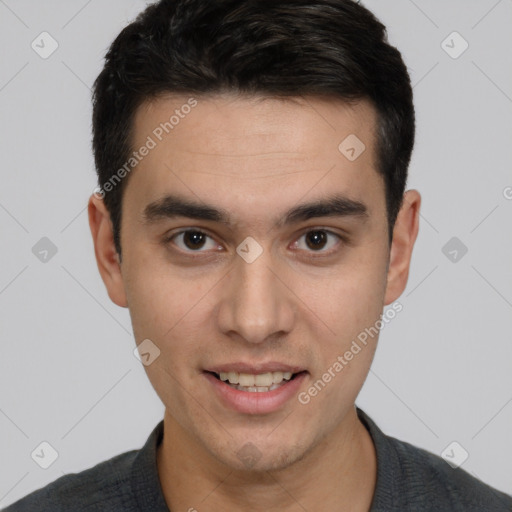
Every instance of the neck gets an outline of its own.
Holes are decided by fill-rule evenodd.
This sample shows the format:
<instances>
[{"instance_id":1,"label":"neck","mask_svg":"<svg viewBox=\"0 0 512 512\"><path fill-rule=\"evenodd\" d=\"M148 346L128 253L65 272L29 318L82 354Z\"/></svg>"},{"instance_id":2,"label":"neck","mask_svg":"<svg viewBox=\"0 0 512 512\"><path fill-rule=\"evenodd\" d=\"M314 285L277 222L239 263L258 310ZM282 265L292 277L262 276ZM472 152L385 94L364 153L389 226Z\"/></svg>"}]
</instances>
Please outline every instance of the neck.
<instances>
[{"instance_id":1,"label":"neck","mask_svg":"<svg viewBox=\"0 0 512 512\"><path fill-rule=\"evenodd\" d=\"M368 432L357 416L356 409L352 408L340 426L325 438L300 460L284 469L275 471L241 471L235 470L215 459L189 432L184 429L166 412L164 420L164 436L157 452L157 466L165 501L171 511L181 511L216 512L220 510L241 510L253 512L286 512L335 510L357 512L369 512L376 483L377 463L375 448Z\"/></svg>"}]
</instances>

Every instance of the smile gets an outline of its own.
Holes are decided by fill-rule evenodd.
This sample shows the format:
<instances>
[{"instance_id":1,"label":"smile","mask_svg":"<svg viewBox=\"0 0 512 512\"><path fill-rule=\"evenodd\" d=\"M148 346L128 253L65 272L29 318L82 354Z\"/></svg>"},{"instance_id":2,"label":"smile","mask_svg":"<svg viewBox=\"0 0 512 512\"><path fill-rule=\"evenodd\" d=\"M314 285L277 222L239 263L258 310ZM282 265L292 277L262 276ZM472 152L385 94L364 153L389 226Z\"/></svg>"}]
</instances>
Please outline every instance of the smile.
<instances>
[{"instance_id":1,"label":"smile","mask_svg":"<svg viewBox=\"0 0 512 512\"><path fill-rule=\"evenodd\" d=\"M259 374L255 374L232 372L226 372L214 373L218 378L235 389L248 392L268 392L277 389L292 378L293 374L290 372L268 372Z\"/></svg>"},{"instance_id":2,"label":"smile","mask_svg":"<svg viewBox=\"0 0 512 512\"><path fill-rule=\"evenodd\" d=\"M243 414L258 415L276 412L288 404L295 404L294 398L300 390L308 374L305 369L279 364L272 364L259 367L238 364L228 367L211 368L203 373L213 393L223 406Z\"/></svg>"}]
</instances>

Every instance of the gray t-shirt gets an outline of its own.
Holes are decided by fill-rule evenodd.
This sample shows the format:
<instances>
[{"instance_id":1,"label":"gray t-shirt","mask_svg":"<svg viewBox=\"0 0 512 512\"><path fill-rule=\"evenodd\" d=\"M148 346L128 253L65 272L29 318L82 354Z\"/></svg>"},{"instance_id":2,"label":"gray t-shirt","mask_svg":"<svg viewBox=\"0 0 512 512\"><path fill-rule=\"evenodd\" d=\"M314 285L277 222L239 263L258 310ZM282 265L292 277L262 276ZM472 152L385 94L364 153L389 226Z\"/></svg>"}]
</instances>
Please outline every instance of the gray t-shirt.
<instances>
[{"instance_id":1,"label":"gray t-shirt","mask_svg":"<svg viewBox=\"0 0 512 512\"><path fill-rule=\"evenodd\" d=\"M370 512L445 512L469 511L474 512L512 512L512 497L496 490L470 475L460 468L454 469L441 458L417 447L384 434L364 412L358 408L358 416L369 432L375 445L377 454L377 483ZM35 491L6 508L3 512L140 512L144 511L159 512L170 512L165 503L158 475L156 461L156 450L163 437L163 421L161 421L150 435L142 449L130 451L116 456L80 473L68 474L40 489ZM200 504L195 506L200 511Z\"/></svg>"}]
</instances>

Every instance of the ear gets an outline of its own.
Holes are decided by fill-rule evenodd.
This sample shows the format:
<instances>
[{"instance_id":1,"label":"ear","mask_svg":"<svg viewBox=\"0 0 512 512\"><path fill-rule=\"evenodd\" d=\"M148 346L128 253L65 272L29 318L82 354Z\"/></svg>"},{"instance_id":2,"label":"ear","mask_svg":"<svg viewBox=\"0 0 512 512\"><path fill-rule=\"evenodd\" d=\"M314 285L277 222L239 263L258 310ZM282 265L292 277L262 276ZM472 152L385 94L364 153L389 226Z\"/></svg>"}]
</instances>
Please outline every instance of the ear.
<instances>
[{"instance_id":1,"label":"ear","mask_svg":"<svg viewBox=\"0 0 512 512\"><path fill-rule=\"evenodd\" d=\"M96 259L99 271L110 298L115 304L121 307L127 307L127 303L121 271L120 259L115 247L114 241L112 224L109 213L102 199L93 194L89 199L88 208L89 223L94 245Z\"/></svg>"},{"instance_id":2,"label":"ear","mask_svg":"<svg viewBox=\"0 0 512 512\"><path fill-rule=\"evenodd\" d=\"M387 284L385 298L385 306L396 300L403 292L407 284L413 247L416 240L419 228L419 216L421 201L421 197L418 191L414 190L407 190L404 195L402 206L397 217L394 228L387 277Z\"/></svg>"}]
</instances>

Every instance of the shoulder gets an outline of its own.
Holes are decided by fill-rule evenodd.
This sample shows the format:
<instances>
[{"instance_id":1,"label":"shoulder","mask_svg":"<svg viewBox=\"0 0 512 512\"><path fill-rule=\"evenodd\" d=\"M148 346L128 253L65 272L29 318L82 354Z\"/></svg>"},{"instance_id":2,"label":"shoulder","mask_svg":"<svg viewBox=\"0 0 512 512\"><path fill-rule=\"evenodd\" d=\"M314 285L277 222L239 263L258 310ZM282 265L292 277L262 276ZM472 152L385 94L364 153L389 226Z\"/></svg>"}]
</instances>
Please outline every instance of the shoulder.
<instances>
[{"instance_id":1,"label":"shoulder","mask_svg":"<svg viewBox=\"0 0 512 512\"><path fill-rule=\"evenodd\" d=\"M131 498L130 478L133 461L139 450L133 450L113 457L79 473L66 474L42 488L34 491L3 510L3 512L45 512L84 511L90 512L103 510L128 512L134 509L129 506Z\"/></svg>"},{"instance_id":2,"label":"shoulder","mask_svg":"<svg viewBox=\"0 0 512 512\"><path fill-rule=\"evenodd\" d=\"M453 468L443 458L419 447L385 434L365 412L357 408L358 417L371 435L377 453L377 480L371 512L395 512L408 510L418 512L440 511L463 512L480 512L484 511L503 512L512 512L512 497L491 487L461 468Z\"/></svg>"},{"instance_id":3,"label":"shoulder","mask_svg":"<svg viewBox=\"0 0 512 512\"><path fill-rule=\"evenodd\" d=\"M460 467L454 468L439 456L406 442L387 436L398 455L402 472L403 482L409 496L409 501L418 504L428 505L431 510L441 507L454 511L473 511L492 510L496 512L503 511L512 512L512 497L493 488L470 474Z\"/></svg>"}]
</instances>

